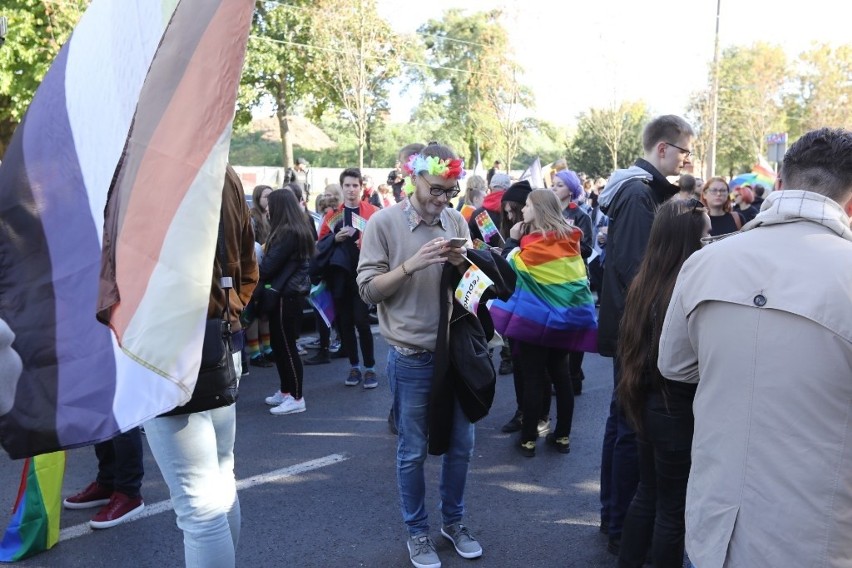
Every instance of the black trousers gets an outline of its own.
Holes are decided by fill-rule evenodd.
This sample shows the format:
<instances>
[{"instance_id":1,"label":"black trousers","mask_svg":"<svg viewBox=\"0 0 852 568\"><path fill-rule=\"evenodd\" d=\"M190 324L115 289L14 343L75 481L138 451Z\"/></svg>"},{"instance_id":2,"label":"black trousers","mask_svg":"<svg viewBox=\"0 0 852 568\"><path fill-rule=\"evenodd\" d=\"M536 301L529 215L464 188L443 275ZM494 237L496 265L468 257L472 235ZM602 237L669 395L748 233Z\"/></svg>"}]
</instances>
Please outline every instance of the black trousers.
<instances>
[{"instance_id":1,"label":"black trousers","mask_svg":"<svg viewBox=\"0 0 852 568\"><path fill-rule=\"evenodd\" d=\"M342 346L345 350L353 367L359 365L358 345L359 341L365 367L370 368L375 367L374 348L374 343L369 320L369 307L359 296L354 280L346 286L343 294L338 298L334 298L336 317ZM356 342L356 328L359 336Z\"/></svg>"},{"instance_id":2,"label":"black trousers","mask_svg":"<svg viewBox=\"0 0 852 568\"><path fill-rule=\"evenodd\" d=\"M642 567L650 546L654 568L681 568L683 561L685 525L685 505L687 485L691 463L690 453L694 421L691 409L675 413L667 409L661 395L657 393L647 397L643 418L643 433L638 437L639 483L624 522L619 559L619 568Z\"/></svg>"},{"instance_id":3,"label":"black trousers","mask_svg":"<svg viewBox=\"0 0 852 568\"><path fill-rule=\"evenodd\" d=\"M279 309L270 313L270 340L280 381L280 390L285 393L289 393L296 399L302 398L303 376L303 363L298 353L296 343L301 325L302 311L302 297L281 297Z\"/></svg>"},{"instance_id":4,"label":"black trousers","mask_svg":"<svg viewBox=\"0 0 852 568\"><path fill-rule=\"evenodd\" d=\"M97 481L100 485L113 488L113 490L134 498L140 495L141 484L144 473L143 462L143 452L140 429L138 427L120 434L109 440L95 444L95 451L98 462L98 470Z\"/></svg>"},{"instance_id":5,"label":"black trousers","mask_svg":"<svg viewBox=\"0 0 852 568\"><path fill-rule=\"evenodd\" d=\"M551 348L519 341L519 361L522 369L524 385L523 398L523 421L521 442L534 441L538 438L537 422L542 415L543 396L550 397L550 381L553 381L556 393L557 418L554 433L557 438L570 436L574 405L574 397L568 370L568 351Z\"/></svg>"}]
</instances>

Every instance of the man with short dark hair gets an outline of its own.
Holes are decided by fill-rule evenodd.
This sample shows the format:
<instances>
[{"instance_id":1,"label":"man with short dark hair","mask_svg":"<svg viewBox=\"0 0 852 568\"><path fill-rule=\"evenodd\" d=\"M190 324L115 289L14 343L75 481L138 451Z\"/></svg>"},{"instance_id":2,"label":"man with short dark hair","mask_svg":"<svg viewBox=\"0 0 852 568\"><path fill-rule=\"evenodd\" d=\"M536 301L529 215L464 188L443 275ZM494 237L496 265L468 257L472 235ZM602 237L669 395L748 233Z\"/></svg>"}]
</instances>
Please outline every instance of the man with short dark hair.
<instances>
[{"instance_id":1,"label":"man with short dark hair","mask_svg":"<svg viewBox=\"0 0 852 568\"><path fill-rule=\"evenodd\" d=\"M375 364L373 339L369 318L369 309L359 295L356 280L356 272L360 255L361 231L358 227L369 219L378 209L368 202L361 200L363 176L358 168L347 168L340 175L340 182L343 192L343 202L336 210L328 212L323 218L319 233L319 240L333 233L329 245L334 249L330 256L329 266L326 270L326 282L333 296L338 329L341 338L342 346L349 358L351 367L344 382L345 386L357 386L363 380L363 388L370 389L378 386ZM365 368L362 373L358 352L359 342Z\"/></svg>"},{"instance_id":2,"label":"man with short dark hair","mask_svg":"<svg viewBox=\"0 0 852 568\"><path fill-rule=\"evenodd\" d=\"M756 184L753 189L754 191L754 200L752 204L759 212L764 201L765 190L764 186L760 184Z\"/></svg>"},{"instance_id":3,"label":"man with short dark hair","mask_svg":"<svg viewBox=\"0 0 852 568\"><path fill-rule=\"evenodd\" d=\"M698 567L781 566L849 567L852 563L852 386L850 375L852 353L852 243L852 131L826 128L806 133L787 152L780 172L783 191L770 194L757 217L737 234L713 243L692 255L682 267L668 308L660 340L658 366L667 379L699 385L693 405L695 419L691 467L686 500L686 548L691 561Z\"/></svg>"},{"instance_id":4,"label":"man with short dark hair","mask_svg":"<svg viewBox=\"0 0 852 568\"><path fill-rule=\"evenodd\" d=\"M601 469L601 531L609 535L609 551L618 554L623 521L638 484L638 461L635 434L617 405L615 391L619 381L619 364L617 356L618 326L624 310L627 291L644 256L654 218L660 205L678 192L678 187L668 182L666 177L679 174L689 160L694 133L692 128L682 117L666 115L655 118L643 130L644 158L637 160L631 168L614 172L599 197L601 208L609 217L606 260L600 297L599 350L602 355L613 358L613 392L603 442Z\"/></svg>"}]
</instances>

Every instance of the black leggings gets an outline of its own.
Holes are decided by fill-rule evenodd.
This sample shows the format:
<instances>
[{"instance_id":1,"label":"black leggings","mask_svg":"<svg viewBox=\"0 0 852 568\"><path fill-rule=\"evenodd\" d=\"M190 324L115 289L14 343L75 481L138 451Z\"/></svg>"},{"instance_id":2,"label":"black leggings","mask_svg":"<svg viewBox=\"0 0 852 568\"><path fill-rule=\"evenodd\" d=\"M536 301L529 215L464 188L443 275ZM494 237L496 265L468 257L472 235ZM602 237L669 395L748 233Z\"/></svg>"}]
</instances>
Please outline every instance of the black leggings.
<instances>
[{"instance_id":1,"label":"black leggings","mask_svg":"<svg viewBox=\"0 0 852 568\"><path fill-rule=\"evenodd\" d=\"M538 437L537 427L539 418L542 416L543 396L549 389L548 373L554 384L556 393L557 420L554 432L557 438L570 436L574 405L574 397L568 370L568 354L566 350L556 349L519 341L520 359L524 384L523 401L523 415L522 442L535 441Z\"/></svg>"},{"instance_id":2,"label":"black leggings","mask_svg":"<svg viewBox=\"0 0 852 568\"><path fill-rule=\"evenodd\" d=\"M278 311L273 310L270 316L270 339L280 380L280 390L285 393L289 393L296 399L302 398L303 376L303 365L297 351L296 342L301 325L302 311L302 300L300 296L281 298Z\"/></svg>"}]
</instances>

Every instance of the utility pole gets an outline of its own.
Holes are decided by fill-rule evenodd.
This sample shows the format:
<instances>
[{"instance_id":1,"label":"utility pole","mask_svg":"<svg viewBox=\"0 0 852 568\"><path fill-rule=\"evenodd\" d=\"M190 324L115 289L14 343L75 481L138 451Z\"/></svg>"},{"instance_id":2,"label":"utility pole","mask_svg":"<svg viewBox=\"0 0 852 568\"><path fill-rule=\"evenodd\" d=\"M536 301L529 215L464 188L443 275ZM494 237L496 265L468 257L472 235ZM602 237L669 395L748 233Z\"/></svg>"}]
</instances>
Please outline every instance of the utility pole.
<instances>
[{"instance_id":1,"label":"utility pole","mask_svg":"<svg viewBox=\"0 0 852 568\"><path fill-rule=\"evenodd\" d=\"M713 66L712 107L711 135L710 146L707 159L705 178L709 179L715 175L717 140L718 116L719 80L719 42L720 12L721 0L717 0L714 55Z\"/></svg>"}]
</instances>

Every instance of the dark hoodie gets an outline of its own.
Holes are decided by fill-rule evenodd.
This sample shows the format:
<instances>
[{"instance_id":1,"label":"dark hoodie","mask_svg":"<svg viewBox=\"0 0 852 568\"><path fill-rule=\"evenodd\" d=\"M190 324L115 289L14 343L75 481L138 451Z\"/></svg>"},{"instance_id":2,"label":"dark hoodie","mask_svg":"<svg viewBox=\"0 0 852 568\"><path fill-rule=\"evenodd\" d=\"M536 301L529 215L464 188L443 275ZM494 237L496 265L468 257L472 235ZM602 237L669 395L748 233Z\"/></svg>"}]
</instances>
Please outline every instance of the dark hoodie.
<instances>
[{"instance_id":1,"label":"dark hoodie","mask_svg":"<svg viewBox=\"0 0 852 568\"><path fill-rule=\"evenodd\" d=\"M644 256L655 215L660 205L679 191L678 187L672 184L652 165L644 159L639 159L631 169L615 172L600 197L602 208L609 217L606 260L600 302L599 333L599 353L610 358L616 355L619 323L623 313L627 291ZM637 171L639 175L623 175L629 171ZM609 198L604 206L605 195Z\"/></svg>"},{"instance_id":2,"label":"dark hoodie","mask_svg":"<svg viewBox=\"0 0 852 568\"><path fill-rule=\"evenodd\" d=\"M486 195L482 206L478 208L472 213L468 224L470 232L471 239L478 239L483 240L481 232L475 221L477 215L486 210L496 226L500 227L502 199L505 190L496 190ZM491 246L501 246L502 242L499 237L493 236L491 240L488 244Z\"/></svg>"}]
</instances>

